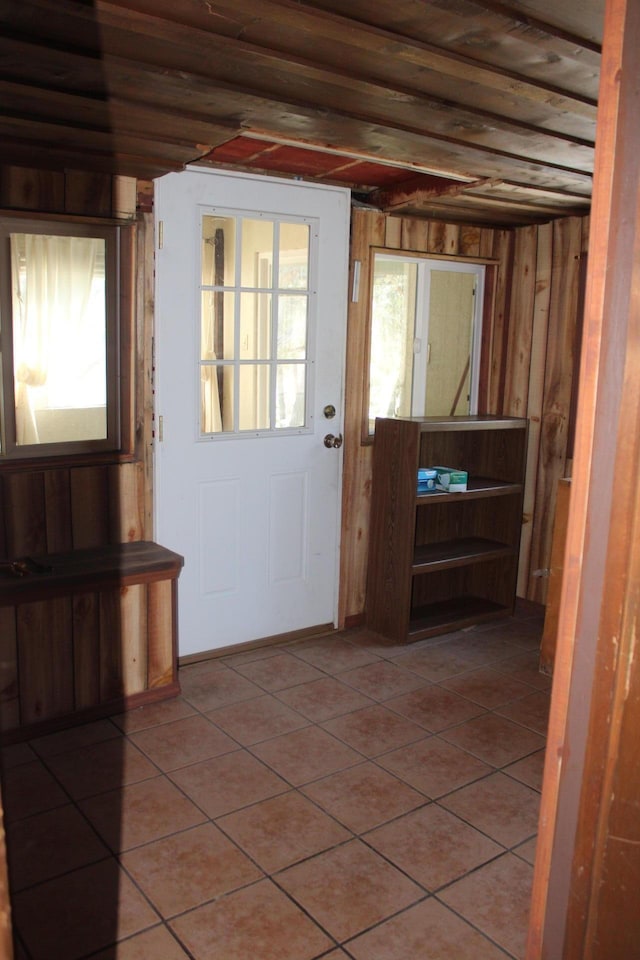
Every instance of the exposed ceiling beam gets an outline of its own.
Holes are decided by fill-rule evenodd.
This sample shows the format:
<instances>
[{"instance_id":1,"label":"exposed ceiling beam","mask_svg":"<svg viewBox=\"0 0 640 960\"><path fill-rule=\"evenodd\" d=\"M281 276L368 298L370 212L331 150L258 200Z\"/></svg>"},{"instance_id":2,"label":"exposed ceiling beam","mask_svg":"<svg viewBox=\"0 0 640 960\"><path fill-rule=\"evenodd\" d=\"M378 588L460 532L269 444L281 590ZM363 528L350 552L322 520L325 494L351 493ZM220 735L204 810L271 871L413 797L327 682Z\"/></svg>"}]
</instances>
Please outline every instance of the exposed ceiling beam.
<instances>
[{"instance_id":1,"label":"exposed ceiling beam","mask_svg":"<svg viewBox=\"0 0 640 960\"><path fill-rule=\"evenodd\" d=\"M388 188L377 190L369 195L368 202L387 212L395 212L404 207L415 206L437 198L452 198L460 195L470 188L492 184L497 181L486 179L469 183L459 182L455 183L441 178L419 175Z\"/></svg>"}]
</instances>

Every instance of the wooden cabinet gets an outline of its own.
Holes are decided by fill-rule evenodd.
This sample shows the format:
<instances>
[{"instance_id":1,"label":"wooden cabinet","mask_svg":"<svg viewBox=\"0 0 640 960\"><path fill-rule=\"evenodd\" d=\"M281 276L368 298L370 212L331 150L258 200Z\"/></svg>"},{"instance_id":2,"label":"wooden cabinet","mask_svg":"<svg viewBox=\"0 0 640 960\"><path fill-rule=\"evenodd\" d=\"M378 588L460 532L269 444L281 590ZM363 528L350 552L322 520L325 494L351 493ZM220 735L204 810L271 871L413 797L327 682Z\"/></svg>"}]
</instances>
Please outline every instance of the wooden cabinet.
<instances>
[{"instance_id":1,"label":"wooden cabinet","mask_svg":"<svg viewBox=\"0 0 640 960\"><path fill-rule=\"evenodd\" d=\"M177 581L183 562L182 557L154 543L141 541L47 555L3 565L0 571L0 729L4 742L22 739L178 694L177 659Z\"/></svg>"},{"instance_id":2,"label":"wooden cabinet","mask_svg":"<svg viewBox=\"0 0 640 960\"><path fill-rule=\"evenodd\" d=\"M367 626L394 641L412 641L511 613L514 606L522 512L523 485L527 442L527 420L481 416L376 420L366 610ZM438 465L466 470L469 476L467 493L434 492L417 494L417 468Z\"/></svg>"}]
</instances>

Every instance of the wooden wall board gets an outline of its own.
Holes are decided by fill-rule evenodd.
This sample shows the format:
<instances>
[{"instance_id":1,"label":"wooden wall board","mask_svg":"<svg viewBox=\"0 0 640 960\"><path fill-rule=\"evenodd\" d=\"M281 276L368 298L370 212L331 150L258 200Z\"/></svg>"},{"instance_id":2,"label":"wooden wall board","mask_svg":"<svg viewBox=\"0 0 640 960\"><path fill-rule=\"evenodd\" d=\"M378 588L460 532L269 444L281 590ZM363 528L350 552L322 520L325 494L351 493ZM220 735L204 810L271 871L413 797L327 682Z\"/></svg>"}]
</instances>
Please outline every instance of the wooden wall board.
<instances>
[{"instance_id":1,"label":"wooden wall board","mask_svg":"<svg viewBox=\"0 0 640 960\"><path fill-rule=\"evenodd\" d=\"M351 280L353 280L353 262L360 262L360 280L358 300L349 302L346 356L345 408L344 423L343 498L340 573L339 622L342 626L348 618L362 616L365 604L367 549L369 522L371 483L371 446L362 444L362 427L364 396L364 377L368 375L364 359L368 354L368 310L370 291L371 248L387 245L390 226L400 237L401 223L399 218L386 217L381 213L363 210L354 210L352 216L351 247Z\"/></svg>"},{"instance_id":2,"label":"wooden wall board","mask_svg":"<svg viewBox=\"0 0 640 960\"><path fill-rule=\"evenodd\" d=\"M72 549L71 501L70 480L69 469L60 468L44 471L45 515L47 553L62 552Z\"/></svg>"},{"instance_id":3,"label":"wooden wall board","mask_svg":"<svg viewBox=\"0 0 640 960\"><path fill-rule=\"evenodd\" d=\"M11 608L0 608L0 729L9 729L15 724L7 722L16 714L19 695L18 680L18 667L15 611Z\"/></svg>"},{"instance_id":4,"label":"wooden wall board","mask_svg":"<svg viewBox=\"0 0 640 960\"><path fill-rule=\"evenodd\" d=\"M110 518L109 471L106 465L71 468L70 474L72 539L74 549L82 549L104 545L109 542Z\"/></svg>"},{"instance_id":5,"label":"wooden wall board","mask_svg":"<svg viewBox=\"0 0 640 960\"><path fill-rule=\"evenodd\" d=\"M523 508L523 520L518 577L518 596L525 597L537 592L531 578L535 572L531 566L531 553L533 537L533 523L536 510L536 494L544 393L552 266L552 224L540 225L537 231L535 294L533 306L533 326L530 353L530 366L527 411L529 422L528 447Z\"/></svg>"},{"instance_id":6,"label":"wooden wall board","mask_svg":"<svg viewBox=\"0 0 640 960\"><path fill-rule=\"evenodd\" d=\"M71 603L69 597L24 604L17 608L17 638L19 663L20 709L21 723L28 724L37 722L46 717L55 717L71 713L74 707L73 684L73 660L71 618Z\"/></svg>"},{"instance_id":7,"label":"wooden wall board","mask_svg":"<svg viewBox=\"0 0 640 960\"><path fill-rule=\"evenodd\" d=\"M571 402L577 320L581 241L581 221L578 217L553 222L552 284L551 288L540 441L536 487L536 505L533 527L530 563L532 570L547 569L551 552L555 503L558 481L565 476L569 417ZM547 589L546 577L532 579L527 595L528 599L544 603Z\"/></svg>"},{"instance_id":8,"label":"wooden wall board","mask_svg":"<svg viewBox=\"0 0 640 960\"><path fill-rule=\"evenodd\" d=\"M173 622L176 609L176 585L168 580L148 584L147 604L148 634L148 665L147 683L149 688L162 686L175 680L176 666L176 653L173 649L176 633Z\"/></svg>"},{"instance_id":9,"label":"wooden wall board","mask_svg":"<svg viewBox=\"0 0 640 960\"><path fill-rule=\"evenodd\" d=\"M72 603L74 701L76 710L88 708L100 702L100 652L101 640L99 615L100 611L99 595L94 592L74 594Z\"/></svg>"},{"instance_id":10,"label":"wooden wall board","mask_svg":"<svg viewBox=\"0 0 640 960\"><path fill-rule=\"evenodd\" d=\"M46 553L47 549L46 536L46 512L43 474L41 470L31 472L6 474L3 478L3 505L7 558L12 559L30 554Z\"/></svg>"}]
</instances>

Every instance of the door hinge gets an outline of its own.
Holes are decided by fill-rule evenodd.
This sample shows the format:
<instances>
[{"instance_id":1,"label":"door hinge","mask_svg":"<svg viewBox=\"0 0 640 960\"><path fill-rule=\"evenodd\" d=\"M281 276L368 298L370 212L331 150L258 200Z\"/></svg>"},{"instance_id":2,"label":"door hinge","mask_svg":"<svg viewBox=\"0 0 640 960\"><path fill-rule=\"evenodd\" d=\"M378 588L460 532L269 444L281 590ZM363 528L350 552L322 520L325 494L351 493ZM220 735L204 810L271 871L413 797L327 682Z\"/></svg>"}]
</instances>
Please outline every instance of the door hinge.
<instances>
[{"instance_id":1,"label":"door hinge","mask_svg":"<svg viewBox=\"0 0 640 960\"><path fill-rule=\"evenodd\" d=\"M164 224L162 220L158 220L158 249L163 249L164 235Z\"/></svg>"},{"instance_id":2,"label":"door hinge","mask_svg":"<svg viewBox=\"0 0 640 960\"><path fill-rule=\"evenodd\" d=\"M163 417L161 414L158 418L158 441L163 443Z\"/></svg>"}]
</instances>

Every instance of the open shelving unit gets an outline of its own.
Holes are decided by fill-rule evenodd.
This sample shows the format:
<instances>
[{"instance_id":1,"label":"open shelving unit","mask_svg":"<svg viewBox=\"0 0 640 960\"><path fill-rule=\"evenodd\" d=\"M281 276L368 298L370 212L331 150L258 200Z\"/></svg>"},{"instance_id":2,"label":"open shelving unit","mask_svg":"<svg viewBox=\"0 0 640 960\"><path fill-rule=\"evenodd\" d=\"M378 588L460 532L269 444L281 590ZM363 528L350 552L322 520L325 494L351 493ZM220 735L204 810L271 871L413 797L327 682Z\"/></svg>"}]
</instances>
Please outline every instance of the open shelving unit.
<instances>
[{"instance_id":1,"label":"open shelving unit","mask_svg":"<svg viewBox=\"0 0 640 960\"><path fill-rule=\"evenodd\" d=\"M522 505L527 439L527 421L519 418L468 416L464 417L380 418L376 421L366 611L367 624L377 632L397 642L409 642L512 613L514 605L522 514ZM469 472L468 490L456 494L441 491L417 494L417 469L443 464Z\"/></svg>"}]
</instances>

